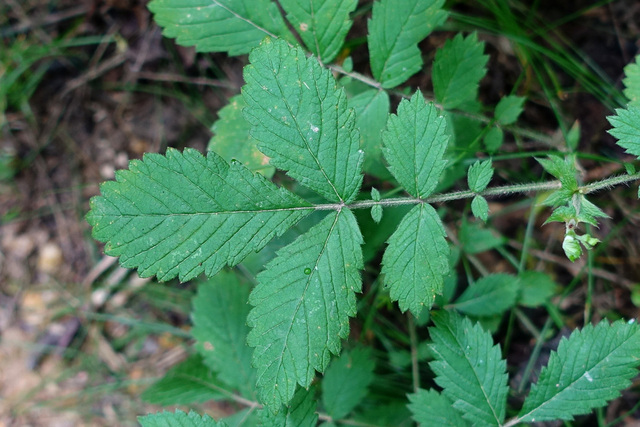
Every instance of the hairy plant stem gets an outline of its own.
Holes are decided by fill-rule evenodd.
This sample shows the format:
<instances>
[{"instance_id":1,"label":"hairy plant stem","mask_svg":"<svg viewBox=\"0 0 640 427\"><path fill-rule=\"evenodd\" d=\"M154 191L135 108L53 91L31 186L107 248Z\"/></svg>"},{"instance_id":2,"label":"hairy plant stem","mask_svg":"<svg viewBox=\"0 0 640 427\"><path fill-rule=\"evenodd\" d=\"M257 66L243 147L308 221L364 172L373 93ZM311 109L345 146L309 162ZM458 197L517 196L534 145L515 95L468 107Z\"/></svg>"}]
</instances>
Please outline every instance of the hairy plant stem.
<instances>
[{"instance_id":1,"label":"hairy plant stem","mask_svg":"<svg viewBox=\"0 0 640 427\"><path fill-rule=\"evenodd\" d=\"M579 192L583 194L587 194L601 190L611 188L617 185L624 184L640 179L640 172L633 174L621 175L608 178L586 185L579 187Z\"/></svg>"},{"instance_id":2,"label":"hairy plant stem","mask_svg":"<svg viewBox=\"0 0 640 427\"><path fill-rule=\"evenodd\" d=\"M519 184L489 188L480 192L474 192L470 190L466 190L434 195L428 198L424 199L409 197L383 199L379 201L369 200L361 200L353 202L349 204L321 204L313 206L317 210L340 210L344 208L355 209L364 209L379 205L385 207L419 204L420 203L438 203L471 198L479 195L487 197L496 196L504 196L512 194L561 189L561 185L560 181L550 181L548 182ZM630 182L640 180L640 172L635 174L617 176L581 186L577 189L580 194L587 194Z\"/></svg>"}]
</instances>

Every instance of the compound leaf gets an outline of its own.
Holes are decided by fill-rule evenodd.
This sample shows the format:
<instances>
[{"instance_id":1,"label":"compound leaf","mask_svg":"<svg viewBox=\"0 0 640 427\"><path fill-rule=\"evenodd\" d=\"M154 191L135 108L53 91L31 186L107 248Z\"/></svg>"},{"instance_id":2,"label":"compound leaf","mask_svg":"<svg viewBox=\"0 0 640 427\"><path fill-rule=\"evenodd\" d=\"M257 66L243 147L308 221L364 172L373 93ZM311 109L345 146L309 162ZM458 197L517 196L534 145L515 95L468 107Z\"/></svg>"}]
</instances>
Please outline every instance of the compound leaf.
<instances>
[{"instance_id":1,"label":"compound leaf","mask_svg":"<svg viewBox=\"0 0 640 427\"><path fill-rule=\"evenodd\" d=\"M339 52L344 42L346 35L352 24L349 15L357 5L357 0L279 0L283 8L287 13L287 17L294 26L307 48L324 62L328 62L334 59Z\"/></svg>"},{"instance_id":2,"label":"compound leaf","mask_svg":"<svg viewBox=\"0 0 640 427\"><path fill-rule=\"evenodd\" d=\"M508 125L514 123L522 112L524 103L526 98L513 95L509 95L502 98L497 105L495 111L495 119L502 125Z\"/></svg>"},{"instance_id":3,"label":"compound leaf","mask_svg":"<svg viewBox=\"0 0 640 427\"><path fill-rule=\"evenodd\" d=\"M483 161L477 161L469 168L468 175L468 184L470 189L475 192L481 192L486 188L490 181L493 175L494 171L491 160L490 159Z\"/></svg>"},{"instance_id":4,"label":"compound leaf","mask_svg":"<svg viewBox=\"0 0 640 427\"><path fill-rule=\"evenodd\" d=\"M250 170L254 172L259 172L268 178L272 177L275 171L274 167L269 165L269 158L259 151L257 147L257 141L249 136L251 125L244 117L242 111L246 106L243 98L240 94L230 98L228 104L218 112L219 118L214 123L211 129L214 135L210 140L207 149L209 151L214 151L228 162L230 162L234 159L239 161L243 164Z\"/></svg>"},{"instance_id":5,"label":"compound leaf","mask_svg":"<svg viewBox=\"0 0 640 427\"><path fill-rule=\"evenodd\" d=\"M411 404L407 405L412 413L412 418L418 423L420 427L466 427L469 425L462 417L459 412L452 407L452 402L445 396L432 389L428 390L419 389L416 393L407 395Z\"/></svg>"},{"instance_id":6,"label":"compound leaf","mask_svg":"<svg viewBox=\"0 0 640 427\"><path fill-rule=\"evenodd\" d=\"M194 412L189 412L188 414L180 410L176 410L175 413L165 411L140 417L138 417L138 420L143 427L227 427L226 423L221 421L217 421L205 414L202 416Z\"/></svg>"},{"instance_id":7,"label":"compound leaf","mask_svg":"<svg viewBox=\"0 0 640 427\"><path fill-rule=\"evenodd\" d=\"M248 53L253 47L257 46L264 37L269 36L275 37L279 36L294 41L275 3L270 0L153 0L148 6L153 13L155 22L164 29L162 35L172 38L176 38L177 43L184 46L195 46L197 51L206 52L227 52L231 55L239 55Z\"/></svg>"},{"instance_id":8,"label":"compound leaf","mask_svg":"<svg viewBox=\"0 0 640 427\"><path fill-rule=\"evenodd\" d=\"M370 55L372 73L376 80L380 82L384 88L392 88L404 82L412 75L419 71L423 64L420 51L417 44L429 35L434 29L446 20L449 13L441 9L445 0L382 0L374 2L373 7L372 18L368 23L368 43Z\"/></svg>"},{"instance_id":9,"label":"compound leaf","mask_svg":"<svg viewBox=\"0 0 640 427\"><path fill-rule=\"evenodd\" d=\"M467 288L463 293L456 301L454 307L459 311L472 316L490 316L500 314L514 306L516 301L519 285L517 277L507 274L494 274L482 278L473 285Z\"/></svg>"},{"instance_id":10,"label":"compound leaf","mask_svg":"<svg viewBox=\"0 0 640 427\"><path fill-rule=\"evenodd\" d=\"M282 188L277 187L260 175L254 175L238 162L227 163L212 151L205 157L195 150L186 148L183 153L169 148L165 155L146 154L143 159L130 162L130 169L117 171L116 180L101 184L102 195L92 198L87 220L93 227L93 238L105 242L105 253L120 257L121 264L128 268L138 268L142 277L156 275L161 282L179 276L182 281L191 279L204 272L211 277L226 264L235 265L251 252L261 249L274 237L281 234L311 211L308 203Z\"/></svg>"},{"instance_id":11,"label":"compound leaf","mask_svg":"<svg viewBox=\"0 0 640 427\"><path fill-rule=\"evenodd\" d=\"M605 320L594 326L589 324L581 330L575 330L568 339L562 338L557 351L552 353L548 364L540 373L538 382L532 388L518 417L520 422L529 423L550 420L572 420L574 416L589 413L594 408L604 406L609 400L619 397L620 391L632 385L630 380L638 374L637 368L640 364L640 329L636 323L620 321L610 324Z\"/></svg>"},{"instance_id":12,"label":"compound leaf","mask_svg":"<svg viewBox=\"0 0 640 427\"><path fill-rule=\"evenodd\" d=\"M624 67L624 71L625 77L623 81L625 87L624 92L625 96L630 100L629 105L637 107L640 107L640 54L635 59L635 63L633 62Z\"/></svg>"},{"instance_id":13,"label":"compound leaf","mask_svg":"<svg viewBox=\"0 0 640 427\"><path fill-rule=\"evenodd\" d=\"M426 198L433 192L446 165L443 155L446 149L449 138L445 120L433 103L426 103L420 91L417 91L409 101L403 99L399 106L397 115L390 115L388 120L387 127L383 133L383 152L389 164L389 170L408 193L417 198Z\"/></svg>"},{"instance_id":14,"label":"compound leaf","mask_svg":"<svg viewBox=\"0 0 640 427\"><path fill-rule=\"evenodd\" d=\"M616 115L608 117L608 120L614 128L608 132L619 140L617 144L626 149L627 153L640 157L640 106L629 105L627 109L616 109Z\"/></svg>"},{"instance_id":15,"label":"compound leaf","mask_svg":"<svg viewBox=\"0 0 640 427\"><path fill-rule=\"evenodd\" d=\"M193 403L201 403L210 400L221 400L227 398L227 394L224 393L225 387L210 369L205 365L201 356L197 353L170 369L163 378L156 382L142 393L141 399L149 403L166 406L171 405L187 405Z\"/></svg>"},{"instance_id":16,"label":"compound leaf","mask_svg":"<svg viewBox=\"0 0 640 427\"><path fill-rule=\"evenodd\" d=\"M420 314L423 308L431 309L437 294L442 294L445 275L449 274L449 248L445 238L446 233L440 219L432 206L427 204L419 204L410 210L402 220L397 229L389 239L387 248L384 254L382 271L384 278L385 287L389 288L392 300L398 301L400 309L404 312L408 309L416 316Z\"/></svg>"},{"instance_id":17,"label":"compound leaf","mask_svg":"<svg viewBox=\"0 0 640 427\"><path fill-rule=\"evenodd\" d=\"M478 41L476 32L464 38L460 33L451 40L447 41L443 47L436 52L432 73L433 86L436 100L444 109L452 109L476 99L480 80L485 76L488 56L483 54L484 43Z\"/></svg>"},{"instance_id":18,"label":"compound leaf","mask_svg":"<svg viewBox=\"0 0 640 427\"><path fill-rule=\"evenodd\" d=\"M308 390L302 389L298 389L290 403L275 414L266 409L260 411L261 427L313 427L317 425L318 416L317 411L317 401L315 398L315 386Z\"/></svg>"},{"instance_id":19,"label":"compound leaf","mask_svg":"<svg viewBox=\"0 0 640 427\"><path fill-rule=\"evenodd\" d=\"M506 408L507 386L506 362L501 359L501 351L497 345L493 345L492 337L477 324L473 325L469 319L448 312L438 312L433 315L435 327L429 328L433 343L430 348L436 360L429 364L436 374L435 382L443 388L443 394L453 402L453 408L459 411L463 418L471 422L476 426L500 426L504 420Z\"/></svg>"},{"instance_id":20,"label":"compound leaf","mask_svg":"<svg viewBox=\"0 0 640 427\"><path fill-rule=\"evenodd\" d=\"M192 320L194 325L191 333L196 340L195 347L204 358L205 363L217 374L219 379L232 388L240 391L242 395L250 399L255 398L255 371L251 364L252 350L246 344L246 339L249 329L246 325L246 319L250 308L247 303L250 289L246 283L241 283L233 272L222 271L206 282L199 284L197 294L193 300Z\"/></svg>"},{"instance_id":21,"label":"compound leaf","mask_svg":"<svg viewBox=\"0 0 640 427\"><path fill-rule=\"evenodd\" d=\"M253 328L248 337L248 345L255 347L253 361L258 370L257 384L262 402L273 412L292 399L297 384L307 388L313 379L315 370L323 372L330 361L331 355L339 353L342 339L347 337L349 329L349 316L354 316L356 312L355 293L361 290L361 279L358 271L362 266L361 234L354 216L349 210L343 209L327 215L323 220L293 242L279 251L277 256L257 278L259 283L250 295L249 302L254 306L248 317L248 324Z\"/></svg>"},{"instance_id":22,"label":"compound leaf","mask_svg":"<svg viewBox=\"0 0 640 427\"><path fill-rule=\"evenodd\" d=\"M259 143L259 149L270 158L273 165L288 172L291 177L333 202L347 203L355 198L362 183L361 167L364 153L359 148L359 134L355 126L355 116L352 110L348 109L346 96L343 89L338 89L330 71L322 67L314 57L307 58L303 49L290 47L285 41L266 39L260 46L252 51L249 58L252 65L245 67L244 75L246 84L243 88L243 96L248 106L245 110L245 115L253 127L251 134Z\"/></svg>"},{"instance_id":23,"label":"compound leaf","mask_svg":"<svg viewBox=\"0 0 640 427\"><path fill-rule=\"evenodd\" d=\"M350 351L346 351L338 358L333 360L327 369L322 382L322 400L328 415L337 420L345 417L357 406L368 393L368 388L374 377L373 373L375 365L370 348L356 348Z\"/></svg>"}]
</instances>

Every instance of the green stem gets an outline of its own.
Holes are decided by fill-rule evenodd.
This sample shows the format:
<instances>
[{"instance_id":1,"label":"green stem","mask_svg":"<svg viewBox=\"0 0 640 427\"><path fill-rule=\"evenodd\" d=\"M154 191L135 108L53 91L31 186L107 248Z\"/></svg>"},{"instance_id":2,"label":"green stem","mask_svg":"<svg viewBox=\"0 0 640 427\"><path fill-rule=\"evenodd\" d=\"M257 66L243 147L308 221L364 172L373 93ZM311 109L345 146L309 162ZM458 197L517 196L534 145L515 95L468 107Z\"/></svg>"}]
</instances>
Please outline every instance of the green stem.
<instances>
[{"instance_id":1,"label":"green stem","mask_svg":"<svg viewBox=\"0 0 640 427\"><path fill-rule=\"evenodd\" d=\"M377 81L359 73L353 72L349 72L340 66L333 64L328 64L327 68L337 73L350 77L363 83L374 88L379 90L383 90L382 85Z\"/></svg>"},{"instance_id":2,"label":"green stem","mask_svg":"<svg viewBox=\"0 0 640 427\"><path fill-rule=\"evenodd\" d=\"M378 205L385 207L420 204L421 203L439 203L470 198L480 195L487 197L496 196L504 196L512 194L553 190L560 189L561 185L560 181L549 181L549 182L517 184L490 188L480 192L474 192L470 190L457 191L449 193L435 195L424 199L409 197L384 199L379 201L369 200L359 200L346 205L342 204L322 204L313 206L317 210L340 210L345 207L351 209L366 209ZM578 192L582 194L587 194L618 185L638 180L640 180L640 172L635 174L616 176L582 186L578 188Z\"/></svg>"},{"instance_id":3,"label":"green stem","mask_svg":"<svg viewBox=\"0 0 640 427\"><path fill-rule=\"evenodd\" d=\"M583 194L587 194L601 190L610 188L617 185L623 184L634 181L640 179L640 172L633 174L622 175L604 179L603 180L579 187L579 192Z\"/></svg>"},{"instance_id":4,"label":"green stem","mask_svg":"<svg viewBox=\"0 0 640 427\"><path fill-rule=\"evenodd\" d=\"M420 386L420 379L418 357L418 342L415 322L412 314L408 312L408 326L410 338L411 348L411 353L412 375L414 393L418 393Z\"/></svg>"}]
</instances>

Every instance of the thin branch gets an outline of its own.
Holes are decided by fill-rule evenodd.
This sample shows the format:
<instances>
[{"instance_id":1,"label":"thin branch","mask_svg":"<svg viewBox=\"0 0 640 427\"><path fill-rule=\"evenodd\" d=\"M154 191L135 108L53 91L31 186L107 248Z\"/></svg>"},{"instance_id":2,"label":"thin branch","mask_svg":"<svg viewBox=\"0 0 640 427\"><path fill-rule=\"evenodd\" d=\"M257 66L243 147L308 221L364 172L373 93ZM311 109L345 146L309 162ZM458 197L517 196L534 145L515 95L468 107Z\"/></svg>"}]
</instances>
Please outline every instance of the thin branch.
<instances>
[{"instance_id":1,"label":"thin branch","mask_svg":"<svg viewBox=\"0 0 640 427\"><path fill-rule=\"evenodd\" d=\"M132 74L139 79L143 79L155 81L167 82L184 83L190 84L225 88L230 89L239 90L239 87L229 82L201 77L188 77L177 74L167 73L159 73L155 72L139 71Z\"/></svg>"},{"instance_id":2,"label":"thin branch","mask_svg":"<svg viewBox=\"0 0 640 427\"><path fill-rule=\"evenodd\" d=\"M346 71L345 69L340 66L332 64L329 64L325 66L331 70L337 73L347 76L364 83L367 85L379 90L383 90L382 85L377 81L359 73Z\"/></svg>"},{"instance_id":3,"label":"thin branch","mask_svg":"<svg viewBox=\"0 0 640 427\"><path fill-rule=\"evenodd\" d=\"M420 386L419 362L418 359L418 341L416 327L414 319L412 314L408 312L408 326L410 338L411 348L411 353L412 375L414 393L418 393Z\"/></svg>"}]
</instances>

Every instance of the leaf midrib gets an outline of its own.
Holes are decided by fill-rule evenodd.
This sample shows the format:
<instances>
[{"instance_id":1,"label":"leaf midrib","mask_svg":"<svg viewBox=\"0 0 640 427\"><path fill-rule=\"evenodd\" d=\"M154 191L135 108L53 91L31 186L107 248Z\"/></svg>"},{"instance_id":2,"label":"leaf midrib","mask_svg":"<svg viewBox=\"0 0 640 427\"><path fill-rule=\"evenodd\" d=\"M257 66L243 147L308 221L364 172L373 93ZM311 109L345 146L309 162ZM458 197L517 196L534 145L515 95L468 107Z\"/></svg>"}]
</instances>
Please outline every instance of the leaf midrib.
<instances>
[{"instance_id":1,"label":"leaf midrib","mask_svg":"<svg viewBox=\"0 0 640 427\"><path fill-rule=\"evenodd\" d=\"M282 100L287 110L293 119L300 138L309 153L318 167L318 169L322 174L338 198L340 203L344 203L344 201L334 184L327 174L319 160L312 150L307 141L300 126L299 120L297 120L297 115L294 113L282 86L281 86L280 81L274 73L274 81L278 88ZM324 111L321 112L322 123L321 121L320 126L318 137L321 141L323 135L324 119ZM321 110L323 110L322 103L323 98L318 93L317 81L313 86L316 92L318 100L321 100ZM273 70L275 65L270 59L271 70ZM306 62L306 57L303 56L302 60Z\"/></svg>"},{"instance_id":2,"label":"leaf midrib","mask_svg":"<svg viewBox=\"0 0 640 427\"><path fill-rule=\"evenodd\" d=\"M463 350L463 358L469 367L472 371L479 387L490 410L491 410L491 414L497 422L497 425L501 425L500 419L496 413L493 405L488 395L482 382L478 376L476 370L472 364L470 358L466 356L465 348L462 344L458 338L457 334L452 331L451 327L448 323L447 328L448 332L454 337L455 341L459 348ZM490 353L494 346L489 345L488 353L489 351Z\"/></svg>"}]
</instances>

